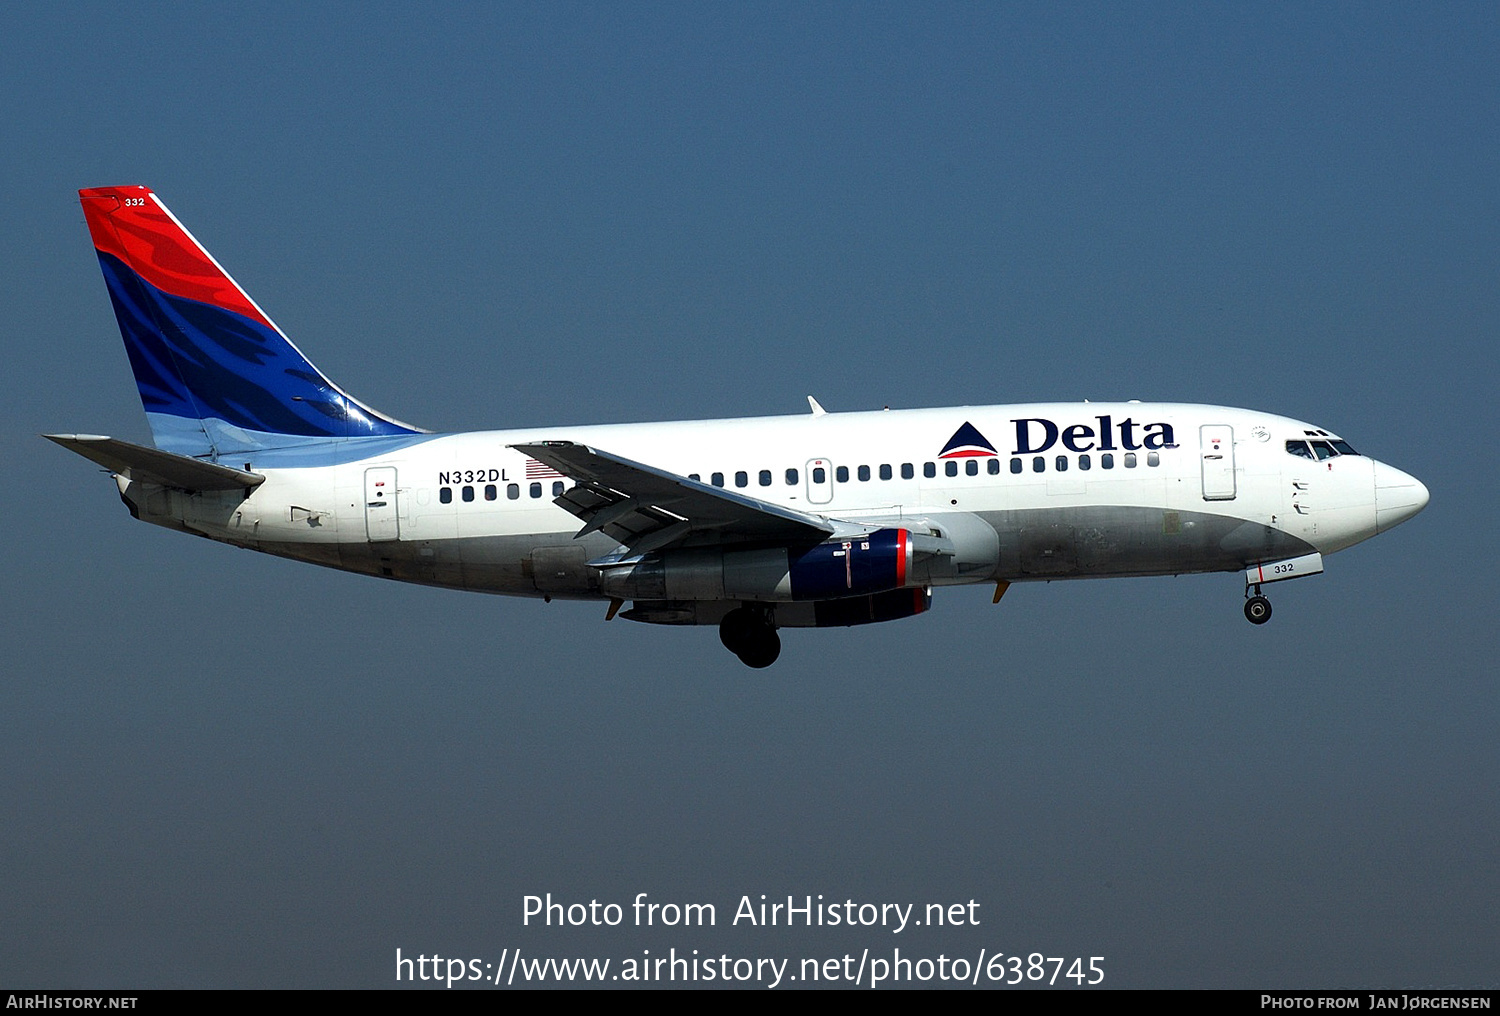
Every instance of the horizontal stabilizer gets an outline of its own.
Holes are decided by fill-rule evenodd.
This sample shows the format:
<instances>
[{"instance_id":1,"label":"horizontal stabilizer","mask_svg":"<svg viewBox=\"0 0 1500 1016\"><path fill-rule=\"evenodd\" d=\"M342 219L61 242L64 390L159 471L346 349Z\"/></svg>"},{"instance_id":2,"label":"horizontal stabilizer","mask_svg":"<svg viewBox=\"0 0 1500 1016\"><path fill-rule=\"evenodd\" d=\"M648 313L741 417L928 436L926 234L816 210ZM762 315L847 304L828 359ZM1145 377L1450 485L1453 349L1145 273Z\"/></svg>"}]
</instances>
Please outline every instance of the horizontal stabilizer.
<instances>
[{"instance_id":1,"label":"horizontal stabilizer","mask_svg":"<svg viewBox=\"0 0 1500 1016\"><path fill-rule=\"evenodd\" d=\"M91 435L42 435L48 439L116 473L122 474L133 480L192 491L251 489L264 482L264 475L219 465L105 436Z\"/></svg>"}]
</instances>

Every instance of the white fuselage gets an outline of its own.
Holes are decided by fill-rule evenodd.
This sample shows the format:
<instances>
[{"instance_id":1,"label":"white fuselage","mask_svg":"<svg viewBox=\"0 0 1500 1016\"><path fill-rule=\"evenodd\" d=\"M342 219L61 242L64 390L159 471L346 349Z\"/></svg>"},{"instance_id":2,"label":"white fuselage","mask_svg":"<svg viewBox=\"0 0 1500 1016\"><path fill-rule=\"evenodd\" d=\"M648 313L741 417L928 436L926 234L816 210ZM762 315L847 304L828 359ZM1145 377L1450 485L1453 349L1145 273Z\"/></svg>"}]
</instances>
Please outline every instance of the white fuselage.
<instances>
[{"instance_id":1,"label":"white fuselage","mask_svg":"<svg viewBox=\"0 0 1500 1016\"><path fill-rule=\"evenodd\" d=\"M192 493L120 481L141 518L279 555L396 579L505 594L598 598L606 595L588 561L621 549L598 531L576 542L580 521L552 501L570 482L509 446L542 441L574 441L770 503L848 522L893 525L950 539L958 551L927 575L927 584L1218 571L1344 549L1416 513L1427 494L1412 477L1359 454L1340 454L1323 460L1288 453L1287 442L1332 437L1315 426L1266 413L1200 405L1067 403L826 414L727 420L494 431L426 437L366 456L358 440L330 444L332 465L282 465L273 451L232 464L267 476L250 494ZM984 443L951 450L966 425Z\"/></svg>"}]
</instances>

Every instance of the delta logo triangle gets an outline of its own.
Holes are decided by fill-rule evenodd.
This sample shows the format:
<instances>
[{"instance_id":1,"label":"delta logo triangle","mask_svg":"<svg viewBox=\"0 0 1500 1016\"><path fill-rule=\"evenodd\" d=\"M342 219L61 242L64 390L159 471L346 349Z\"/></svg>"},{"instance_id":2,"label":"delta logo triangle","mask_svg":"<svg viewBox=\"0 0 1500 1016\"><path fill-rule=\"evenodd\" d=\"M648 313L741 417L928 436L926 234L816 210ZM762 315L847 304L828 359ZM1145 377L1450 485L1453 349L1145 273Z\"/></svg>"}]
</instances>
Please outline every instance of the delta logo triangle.
<instances>
[{"instance_id":1,"label":"delta logo triangle","mask_svg":"<svg viewBox=\"0 0 1500 1016\"><path fill-rule=\"evenodd\" d=\"M992 444L970 423L966 421L953 435L944 447L938 458L945 459L973 457L992 457L998 454Z\"/></svg>"}]
</instances>

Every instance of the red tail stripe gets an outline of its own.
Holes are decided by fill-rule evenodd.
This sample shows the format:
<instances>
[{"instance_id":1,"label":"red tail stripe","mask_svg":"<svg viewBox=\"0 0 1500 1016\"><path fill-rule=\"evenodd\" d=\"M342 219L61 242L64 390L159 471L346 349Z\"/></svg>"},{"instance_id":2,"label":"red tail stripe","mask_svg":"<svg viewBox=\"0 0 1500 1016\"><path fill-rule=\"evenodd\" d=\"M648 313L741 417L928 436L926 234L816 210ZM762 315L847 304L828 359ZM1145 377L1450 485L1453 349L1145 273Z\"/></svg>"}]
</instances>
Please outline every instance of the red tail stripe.
<instances>
[{"instance_id":1,"label":"red tail stripe","mask_svg":"<svg viewBox=\"0 0 1500 1016\"><path fill-rule=\"evenodd\" d=\"M142 186L87 189L79 193L95 249L119 259L146 282L165 293L216 306L242 315L275 330L274 326L180 224L175 221L155 199L150 189Z\"/></svg>"}]
</instances>

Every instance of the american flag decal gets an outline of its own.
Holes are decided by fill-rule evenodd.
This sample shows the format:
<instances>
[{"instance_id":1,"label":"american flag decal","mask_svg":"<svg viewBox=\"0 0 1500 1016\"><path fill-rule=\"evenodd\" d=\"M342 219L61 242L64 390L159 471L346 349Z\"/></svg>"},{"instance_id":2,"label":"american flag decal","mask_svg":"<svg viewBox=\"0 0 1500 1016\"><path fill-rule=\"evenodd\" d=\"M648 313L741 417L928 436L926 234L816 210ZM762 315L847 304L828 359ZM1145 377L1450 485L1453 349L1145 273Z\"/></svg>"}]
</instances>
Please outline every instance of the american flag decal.
<instances>
[{"instance_id":1,"label":"american flag decal","mask_svg":"<svg viewBox=\"0 0 1500 1016\"><path fill-rule=\"evenodd\" d=\"M562 479L563 475L550 467L534 459L527 458L525 464L525 475L527 480Z\"/></svg>"}]
</instances>

